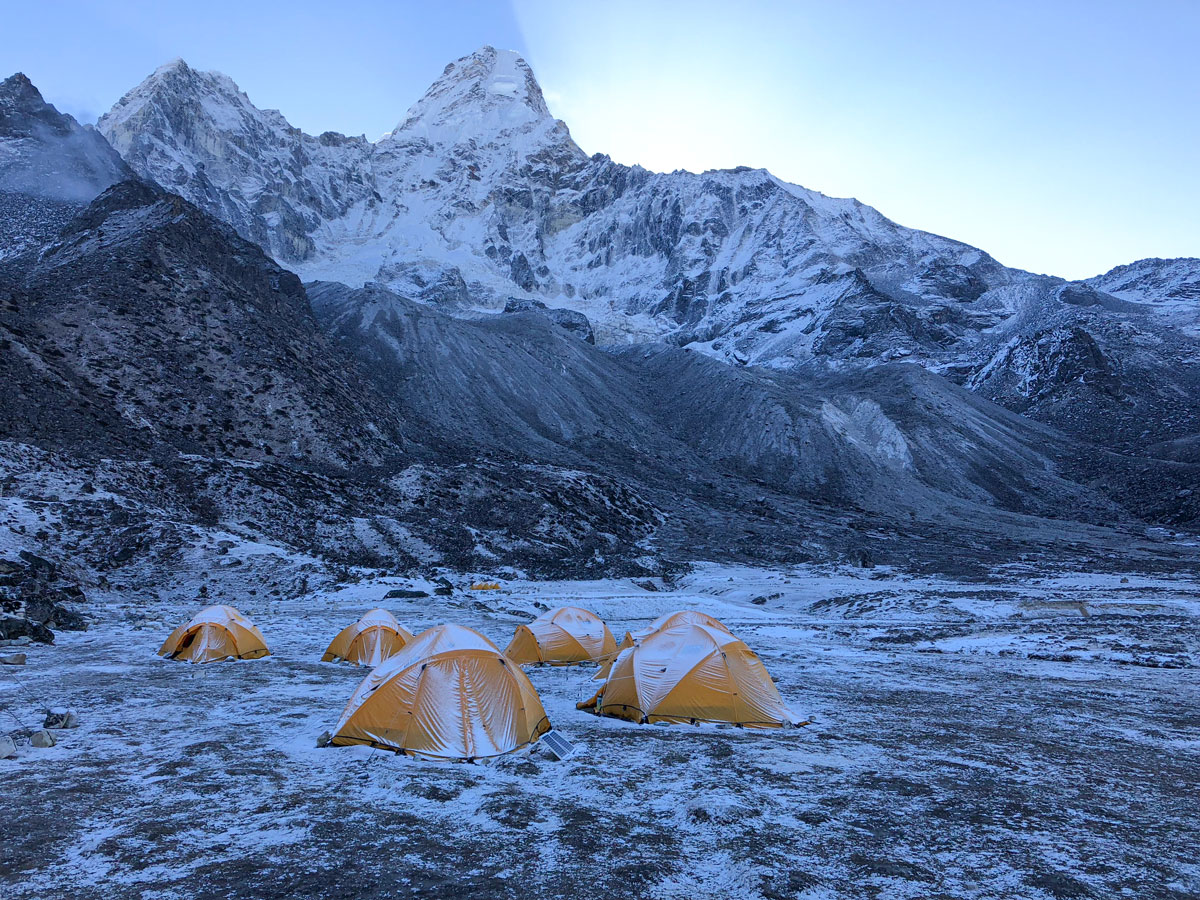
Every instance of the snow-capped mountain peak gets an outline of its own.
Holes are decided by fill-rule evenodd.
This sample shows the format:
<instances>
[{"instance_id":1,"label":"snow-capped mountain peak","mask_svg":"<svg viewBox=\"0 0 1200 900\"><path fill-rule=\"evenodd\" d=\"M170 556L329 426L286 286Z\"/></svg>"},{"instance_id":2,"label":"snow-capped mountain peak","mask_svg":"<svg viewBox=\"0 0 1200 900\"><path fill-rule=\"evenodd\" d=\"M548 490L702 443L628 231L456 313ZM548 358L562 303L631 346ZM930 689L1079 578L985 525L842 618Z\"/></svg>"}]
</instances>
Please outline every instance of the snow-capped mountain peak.
<instances>
[{"instance_id":1,"label":"snow-capped mountain peak","mask_svg":"<svg viewBox=\"0 0 1200 900\"><path fill-rule=\"evenodd\" d=\"M162 66L122 98L99 122L97 127L133 168L223 219L279 260L291 263L313 255L312 231L318 222L342 216L349 205L371 191L362 175L363 161L372 151L366 138L350 138L331 133L312 138L291 125L278 110L257 108L231 78L219 72L200 72L179 58Z\"/></svg>"},{"instance_id":2,"label":"snow-capped mountain peak","mask_svg":"<svg viewBox=\"0 0 1200 900\"><path fill-rule=\"evenodd\" d=\"M193 150L202 150L213 136L212 131L223 132L232 136L249 131L261 138L262 132L276 130L295 131L277 110L259 110L230 77L220 72L195 70L179 57L155 70L148 78L121 98L113 108L100 119L98 126L121 155L127 156L138 137L170 130L190 144ZM194 152L190 154L172 154L174 163L192 172L201 158Z\"/></svg>"},{"instance_id":3,"label":"snow-capped mountain peak","mask_svg":"<svg viewBox=\"0 0 1200 900\"><path fill-rule=\"evenodd\" d=\"M486 47L449 64L420 100L414 104L392 134L392 140L424 140L437 144L454 143L472 138L483 145L515 132L523 132L553 126L554 122L537 81L529 65L516 52Z\"/></svg>"},{"instance_id":4,"label":"snow-capped mountain peak","mask_svg":"<svg viewBox=\"0 0 1200 900\"><path fill-rule=\"evenodd\" d=\"M1057 398L1080 382L1105 404L1140 398L1109 416L1122 440L1143 440L1142 411L1160 400L1138 386L1153 383L1153 374L1111 362L1124 356L1142 327L1158 331L1170 312L1163 340L1173 348L1172 396L1189 396L1197 323L1190 262L1142 264L1081 285L1006 268L976 247L896 224L871 206L791 185L760 169L657 173L583 153L551 113L528 64L514 53L486 47L450 64L391 135L375 142L328 133L313 138L292 127L277 112L257 110L230 80L169 63L123 100L100 125L134 169L218 216L306 280L339 282L354 287L377 281L403 297L467 314L540 305L586 315L599 345L662 339L733 363L775 367L851 367L895 360L913 362L972 385L979 392L1084 432L1093 426L1061 410ZM1174 304L1139 302L1139 292L1160 296L1169 285ZM1191 407L1179 410L1175 422L1191 421Z\"/></svg>"}]
</instances>

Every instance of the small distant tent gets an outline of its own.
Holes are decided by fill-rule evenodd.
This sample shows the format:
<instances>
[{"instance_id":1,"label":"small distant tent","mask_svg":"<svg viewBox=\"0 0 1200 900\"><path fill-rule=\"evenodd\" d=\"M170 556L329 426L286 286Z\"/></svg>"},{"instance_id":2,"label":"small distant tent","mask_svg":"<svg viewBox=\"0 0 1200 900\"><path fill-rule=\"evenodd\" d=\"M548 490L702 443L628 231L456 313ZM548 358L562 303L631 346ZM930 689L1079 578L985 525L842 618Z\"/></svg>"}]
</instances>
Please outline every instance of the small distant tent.
<instances>
[{"instance_id":1,"label":"small distant tent","mask_svg":"<svg viewBox=\"0 0 1200 900\"><path fill-rule=\"evenodd\" d=\"M709 625L683 623L653 633L618 654L604 683L593 698L577 705L582 709L591 709L600 715L617 717L637 722L727 723L748 727L778 727L796 724L760 659L742 642L726 631Z\"/></svg>"},{"instance_id":2,"label":"small distant tent","mask_svg":"<svg viewBox=\"0 0 1200 900\"><path fill-rule=\"evenodd\" d=\"M401 626L389 611L382 609L374 609L364 615L356 622L342 630L333 640L321 658L323 662L339 660L358 665L376 667L413 639L413 635Z\"/></svg>"},{"instance_id":3,"label":"small distant tent","mask_svg":"<svg viewBox=\"0 0 1200 900\"><path fill-rule=\"evenodd\" d=\"M563 606L546 612L528 624L519 626L505 652L509 658L520 665L538 664L565 665L591 661L600 662L616 653L616 642L607 625L595 614L579 607Z\"/></svg>"},{"instance_id":4,"label":"small distant tent","mask_svg":"<svg viewBox=\"0 0 1200 900\"><path fill-rule=\"evenodd\" d=\"M729 628L711 615L695 610L679 610L661 616L652 622L647 628L635 633L627 631L617 648L617 652L634 646L636 642L656 632L681 624L695 624L706 625L731 634ZM615 653L605 663L595 677L595 680L602 680L608 676Z\"/></svg>"},{"instance_id":5,"label":"small distant tent","mask_svg":"<svg viewBox=\"0 0 1200 900\"><path fill-rule=\"evenodd\" d=\"M502 755L534 742L551 727L538 694L523 671L484 636L469 628L446 624L427 629L376 668L357 687L334 730L333 745L363 744L425 758L472 760Z\"/></svg>"},{"instance_id":6,"label":"small distant tent","mask_svg":"<svg viewBox=\"0 0 1200 900\"><path fill-rule=\"evenodd\" d=\"M174 630L158 651L158 655L171 659L179 659L199 663L228 659L254 659L271 654L263 636L257 627L232 606L215 605L198 612L189 622Z\"/></svg>"}]
</instances>

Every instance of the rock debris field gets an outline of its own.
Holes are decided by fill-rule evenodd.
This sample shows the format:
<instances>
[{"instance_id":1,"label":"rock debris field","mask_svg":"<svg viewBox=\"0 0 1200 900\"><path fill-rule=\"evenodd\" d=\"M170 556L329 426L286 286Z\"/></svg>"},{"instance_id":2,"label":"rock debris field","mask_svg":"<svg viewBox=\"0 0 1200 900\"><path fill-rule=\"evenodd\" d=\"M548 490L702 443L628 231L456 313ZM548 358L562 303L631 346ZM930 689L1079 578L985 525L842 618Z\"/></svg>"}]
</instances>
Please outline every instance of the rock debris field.
<instances>
[{"instance_id":1,"label":"rock debris field","mask_svg":"<svg viewBox=\"0 0 1200 900\"><path fill-rule=\"evenodd\" d=\"M1200 698L1197 584L1180 578L1007 571L974 582L912 577L882 570L700 568L655 592L629 581L509 583L500 591L384 601L385 592L414 585L400 578L348 580L290 600L228 596L265 632L273 657L196 666L158 659L154 651L191 608L178 597L97 596L89 632L58 634L56 646L20 645L28 664L0 667L1 731L40 727L48 707L70 707L81 722L46 749L18 741L17 757L0 761L5 813L0 819L0 895L7 897L149 897L418 896L471 898L1188 897L1200 896ZM590 667L531 669L555 729L579 745L578 755L560 763L538 747L486 764L423 762L361 747L317 749L316 736L332 726L365 670L316 661L333 634L371 607L385 605L413 632L445 620L471 625L504 647L518 623L562 602L591 607L620 635L676 608L698 608L716 615L761 656L793 711L814 722L795 731L636 725L575 710L594 689Z\"/></svg>"}]
</instances>

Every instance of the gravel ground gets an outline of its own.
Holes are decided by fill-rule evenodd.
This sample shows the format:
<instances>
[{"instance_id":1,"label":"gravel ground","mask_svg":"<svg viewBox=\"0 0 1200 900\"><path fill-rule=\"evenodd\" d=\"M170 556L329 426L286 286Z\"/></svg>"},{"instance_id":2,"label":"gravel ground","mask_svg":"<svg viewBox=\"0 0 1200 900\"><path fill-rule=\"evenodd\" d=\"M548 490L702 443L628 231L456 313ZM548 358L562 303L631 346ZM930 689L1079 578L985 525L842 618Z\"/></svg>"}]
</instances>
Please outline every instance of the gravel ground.
<instances>
[{"instance_id":1,"label":"gravel ground","mask_svg":"<svg viewBox=\"0 0 1200 900\"><path fill-rule=\"evenodd\" d=\"M49 750L20 745L18 758L0 762L6 815L0 816L0 895L7 897L249 897L320 896L764 898L875 897L1183 898L1200 896L1198 789L1200 785L1200 588L1184 579L1010 571L976 583L909 577L883 570L760 570L702 567L669 589L654 593L626 581L510 583L499 593L382 602L399 579L363 580L287 600L227 596L261 627L275 654L262 660L195 666L159 660L153 651L192 605L173 595L146 602L128 592L99 598L91 606L100 621L87 633L60 635L55 647L29 646L27 667L0 667L0 705L7 729L40 725L45 706L70 706L82 721ZM518 622L564 601L590 606L620 634L672 609L694 607L716 614L762 656L791 707L814 724L789 731L637 725L576 712L574 703L593 692L590 668L545 668L530 671L555 727L581 746L578 756L560 763L537 749L488 765L420 762L365 748L315 748L317 734L331 727L364 671L316 661L330 638L365 609L385 604L413 631L445 620L474 625L503 647Z\"/></svg>"}]
</instances>

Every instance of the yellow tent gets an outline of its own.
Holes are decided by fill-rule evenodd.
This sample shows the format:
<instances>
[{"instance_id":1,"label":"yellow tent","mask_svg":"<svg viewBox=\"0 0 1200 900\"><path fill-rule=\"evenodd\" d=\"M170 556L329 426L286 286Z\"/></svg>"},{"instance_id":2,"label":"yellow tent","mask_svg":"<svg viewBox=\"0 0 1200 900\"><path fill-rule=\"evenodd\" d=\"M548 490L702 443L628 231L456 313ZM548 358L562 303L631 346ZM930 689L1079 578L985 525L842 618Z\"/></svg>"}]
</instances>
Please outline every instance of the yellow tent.
<instances>
[{"instance_id":1,"label":"yellow tent","mask_svg":"<svg viewBox=\"0 0 1200 900\"><path fill-rule=\"evenodd\" d=\"M796 724L761 661L744 643L726 631L703 624L679 624L653 633L618 655L604 684L593 698L577 705L582 709L594 709L598 715L612 716L642 723L665 722L718 722L750 727L777 727Z\"/></svg>"},{"instance_id":2,"label":"yellow tent","mask_svg":"<svg viewBox=\"0 0 1200 900\"><path fill-rule=\"evenodd\" d=\"M354 664L374 667L391 656L412 639L413 635L401 626L389 611L381 609L374 609L364 615L356 622L342 630L333 640L323 655L321 661L343 660Z\"/></svg>"},{"instance_id":3,"label":"yellow tent","mask_svg":"<svg viewBox=\"0 0 1200 900\"><path fill-rule=\"evenodd\" d=\"M518 666L506 658L490 640L470 628L446 624L426 630L372 671L354 692L334 730L334 745L364 744L428 758L472 760L500 755L534 742L551 727L535 688Z\"/></svg>"},{"instance_id":4,"label":"yellow tent","mask_svg":"<svg viewBox=\"0 0 1200 900\"><path fill-rule=\"evenodd\" d=\"M727 633L731 633L727 626L709 614L695 610L680 610L671 613L665 614L652 622L647 631L651 633L680 624L700 624L716 628Z\"/></svg>"},{"instance_id":5,"label":"yellow tent","mask_svg":"<svg viewBox=\"0 0 1200 900\"><path fill-rule=\"evenodd\" d=\"M636 633L627 631L617 649L618 652L634 646L636 642L656 632L680 624L697 624L706 625L731 634L727 626L709 614L694 610L681 610L665 614L652 622L647 628ZM608 677L615 654L614 652L603 664L593 680L602 680Z\"/></svg>"},{"instance_id":6,"label":"yellow tent","mask_svg":"<svg viewBox=\"0 0 1200 900\"><path fill-rule=\"evenodd\" d=\"M706 625L731 634L730 629L718 620L709 614L694 610L679 610L659 617L650 624L647 628L636 633L627 631L618 649L625 649L634 645L636 641L644 638L656 632L681 624L695 624Z\"/></svg>"},{"instance_id":7,"label":"yellow tent","mask_svg":"<svg viewBox=\"0 0 1200 900\"><path fill-rule=\"evenodd\" d=\"M201 663L231 658L252 659L270 655L261 631L234 608L226 605L215 605L207 608L198 613L187 623L174 630L158 651L158 655L173 659L180 659Z\"/></svg>"},{"instance_id":8,"label":"yellow tent","mask_svg":"<svg viewBox=\"0 0 1200 900\"><path fill-rule=\"evenodd\" d=\"M562 665L591 661L599 661L616 653L616 642L607 625L594 613L578 607L567 606L550 610L526 625L519 626L505 652L509 658L520 665L539 663Z\"/></svg>"}]
</instances>

